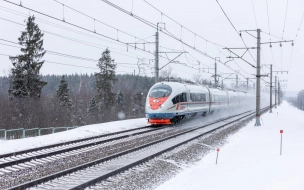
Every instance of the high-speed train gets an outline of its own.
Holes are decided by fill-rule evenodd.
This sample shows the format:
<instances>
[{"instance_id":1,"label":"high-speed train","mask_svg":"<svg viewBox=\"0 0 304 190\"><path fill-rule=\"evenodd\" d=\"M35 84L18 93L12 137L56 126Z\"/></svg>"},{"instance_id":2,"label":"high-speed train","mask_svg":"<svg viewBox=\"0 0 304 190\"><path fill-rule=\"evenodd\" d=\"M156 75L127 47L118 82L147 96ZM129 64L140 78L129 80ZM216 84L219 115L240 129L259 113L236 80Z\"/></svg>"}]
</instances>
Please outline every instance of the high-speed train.
<instances>
[{"instance_id":1,"label":"high-speed train","mask_svg":"<svg viewBox=\"0 0 304 190\"><path fill-rule=\"evenodd\" d=\"M214 113L220 110L228 110L236 107L243 106L250 103L252 104L256 97L252 94L230 90L225 90L218 87L209 87L201 85L178 82L159 82L152 86L147 96L145 108L145 113L149 124L157 125L160 124L168 124L177 123L183 119L201 116L204 116L210 113Z\"/></svg>"}]
</instances>

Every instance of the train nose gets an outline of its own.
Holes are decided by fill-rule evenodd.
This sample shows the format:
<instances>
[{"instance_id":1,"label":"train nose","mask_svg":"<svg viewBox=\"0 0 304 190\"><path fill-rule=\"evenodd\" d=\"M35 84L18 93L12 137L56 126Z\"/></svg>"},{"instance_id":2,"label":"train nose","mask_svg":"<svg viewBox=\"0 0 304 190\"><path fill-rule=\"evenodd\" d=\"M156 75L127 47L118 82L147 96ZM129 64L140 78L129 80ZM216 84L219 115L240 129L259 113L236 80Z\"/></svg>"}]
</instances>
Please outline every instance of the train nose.
<instances>
[{"instance_id":1,"label":"train nose","mask_svg":"<svg viewBox=\"0 0 304 190\"><path fill-rule=\"evenodd\" d=\"M161 108L163 107L163 103L167 100L169 96L165 97L159 98L153 98L149 97L149 103L150 107L152 110L156 110Z\"/></svg>"}]
</instances>

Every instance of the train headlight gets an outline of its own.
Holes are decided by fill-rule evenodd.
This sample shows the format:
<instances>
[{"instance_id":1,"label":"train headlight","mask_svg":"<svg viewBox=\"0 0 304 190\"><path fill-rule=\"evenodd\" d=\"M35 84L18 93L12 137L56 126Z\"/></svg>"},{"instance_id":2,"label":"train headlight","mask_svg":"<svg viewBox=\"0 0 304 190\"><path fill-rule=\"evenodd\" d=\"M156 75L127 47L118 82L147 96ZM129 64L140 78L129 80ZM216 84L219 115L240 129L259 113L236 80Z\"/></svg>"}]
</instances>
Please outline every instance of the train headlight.
<instances>
[{"instance_id":1,"label":"train headlight","mask_svg":"<svg viewBox=\"0 0 304 190\"><path fill-rule=\"evenodd\" d=\"M164 106L160 105L159 108L162 108Z\"/></svg>"}]
</instances>

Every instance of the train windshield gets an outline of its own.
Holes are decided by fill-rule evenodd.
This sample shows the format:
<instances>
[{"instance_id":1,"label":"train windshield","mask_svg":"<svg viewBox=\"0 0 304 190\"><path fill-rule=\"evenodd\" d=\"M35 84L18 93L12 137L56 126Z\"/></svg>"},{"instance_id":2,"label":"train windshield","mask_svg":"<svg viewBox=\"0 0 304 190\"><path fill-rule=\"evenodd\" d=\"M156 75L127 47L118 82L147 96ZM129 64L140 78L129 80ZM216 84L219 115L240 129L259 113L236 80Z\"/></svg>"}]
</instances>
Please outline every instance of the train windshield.
<instances>
[{"instance_id":1,"label":"train windshield","mask_svg":"<svg viewBox=\"0 0 304 190\"><path fill-rule=\"evenodd\" d=\"M150 92L149 96L153 98L158 98L165 97L170 95L172 91L172 89L169 85L163 84L159 84L155 86L154 86L152 90Z\"/></svg>"}]
</instances>

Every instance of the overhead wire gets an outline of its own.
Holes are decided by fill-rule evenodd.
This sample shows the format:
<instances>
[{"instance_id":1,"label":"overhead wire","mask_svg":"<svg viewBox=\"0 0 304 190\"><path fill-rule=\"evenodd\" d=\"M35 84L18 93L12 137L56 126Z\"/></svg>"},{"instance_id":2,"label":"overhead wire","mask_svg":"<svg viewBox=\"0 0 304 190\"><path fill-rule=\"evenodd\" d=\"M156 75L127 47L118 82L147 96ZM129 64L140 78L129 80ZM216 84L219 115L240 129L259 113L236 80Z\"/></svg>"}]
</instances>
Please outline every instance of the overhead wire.
<instances>
[{"instance_id":1,"label":"overhead wire","mask_svg":"<svg viewBox=\"0 0 304 190\"><path fill-rule=\"evenodd\" d=\"M251 0L253 11L255 20L256 28L258 28L258 26L256 16L254 7L253 0Z\"/></svg>"},{"instance_id":2,"label":"overhead wire","mask_svg":"<svg viewBox=\"0 0 304 190\"><path fill-rule=\"evenodd\" d=\"M62 5L64 5L64 7L66 7L76 12L93 20L100 23L117 31L125 34L134 38L138 39L142 41L149 42L145 40L146 39L140 38L138 37L129 33L119 29L103 22L93 17L88 15L88 14L82 12L74 8L73 8L70 6L62 3L57 0L53 0L56 2ZM132 4L132 10L133 8L133 2Z\"/></svg>"},{"instance_id":3,"label":"overhead wire","mask_svg":"<svg viewBox=\"0 0 304 190\"><path fill-rule=\"evenodd\" d=\"M47 54L69 58L85 61L93 62L97 63L100 61L98 60L93 59L89 58L86 58L73 55L65 54L53 51L47 50L45 50ZM137 66L137 64L127 63L123 63L113 62L116 64L122 67L134 68L138 68L136 67L132 67L121 65L122 64L134 65ZM0 43L0 45L3 45L16 48L22 48L20 47L19 47L11 45ZM8 40L0 39L1 41L5 41L11 43L18 44L19 46L19 44Z\"/></svg>"},{"instance_id":4,"label":"overhead wire","mask_svg":"<svg viewBox=\"0 0 304 190\"><path fill-rule=\"evenodd\" d=\"M59 25L39 18L36 18L37 20L46 24L47 24L64 29L65 30L73 32L89 37L100 40L107 41L107 42L117 44L117 42L115 41L111 41L99 38L95 36L91 35L75 30ZM94 46L94 45L101 46L103 45L93 43L80 40L71 38L72 37L66 37L62 35L57 34L43 30L40 31L42 31L49 34L69 40L86 45L97 48L102 49L102 48ZM20 12L4 7L3 8L10 10L10 11L7 12L16 12L12 14L15 14L25 17L29 17L28 16ZM3 18L0 17L0 19L16 24L23 26L25 26L25 25ZM134 58L139 59L138 57L131 56L113 51L114 50L110 50L114 53ZM111 47L112 46L105 46L103 47L110 47L111 49L115 49L121 51L125 51L120 49ZM146 38L142 39L143 40L153 37L155 35L153 35ZM144 51L144 53L145 53L154 54L149 51ZM137 56L139 56L135 54L130 52L128 53L133 54ZM167 49L170 49L163 46L160 46ZM165 59L165 57L161 56L159 57ZM0 6L0 10L1 8L2 6ZM119 45L123 45L121 44L119 43ZM91 45L89 44L93 44L93 46ZM179 51L181 50L176 50Z\"/></svg>"},{"instance_id":5,"label":"overhead wire","mask_svg":"<svg viewBox=\"0 0 304 190\"><path fill-rule=\"evenodd\" d=\"M157 11L161 13L162 16L165 16L172 21L178 25L182 26L183 29L185 29L193 34L198 37L204 40L217 46L224 47L224 46L211 41L199 35L188 28L184 26L169 16L154 6L150 3L145 0L142 0L150 6Z\"/></svg>"},{"instance_id":6,"label":"overhead wire","mask_svg":"<svg viewBox=\"0 0 304 190\"><path fill-rule=\"evenodd\" d=\"M136 47L136 46L131 45L125 42L113 38L97 32L95 32L91 30L78 25L74 24L70 22L64 21L62 20L47 14L24 6L22 6L20 7L34 12L45 16L52 19L65 23L72 26L83 30L103 37L120 43L133 48L136 48ZM5 2L12 4L16 6L20 6L19 5L13 2L6 0L2 0ZM138 47L137 48L138 49L144 52L146 52L152 54L154 53L152 53L147 51L141 48Z\"/></svg>"},{"instance_id":7,"label":"overhead wire","mask_svg":"<svg viewBox=\"0 0 304 190\"><path fill-rule=\"evenodd\" d=\"M268 8L269 10L268 5L268 0L266 0L267 10L268 24L269 33L270 47L271 45L271 41L270 32L271 34L269 19L269 12ZM274 66L274 58L272 48L271 49L273 64Z\"/></svg>"},{"instance_id":8,"label":"overhead wire","mask_svg":"<svg viewBox=\"0 0 304 190\"><path fill-rule=\"evenodd\" d=\"M298 27L296 35L293 41L295 43L296 40L298 36L299 32L301 28L302 22L304 17L304 13L303 13L300 23L299 27ZM294 46L292 46L291 55L288 67L288 72L290 70L291 62L292 62L293 50Z\"/></svg>"},{"instance_id":9,"label":"overhead wire","mask_svg":"<svg viewBox=\"0 0 304 190\"><path fill-rule=\"evenodd\" d=\"M98 68L89 67L85 66L82 66L71 64L60 63L51 61L44 60L44 62L53 63L54 64L63 65L75 67L84 68L97 70ZM12 56L5 54L0 53L0 55L5 56L12 57Z\"/></svg>"},{"instance_id":10,"label":"overhead wire","mask_svg":"<svg viewBox=\"0 0 304 190\"><path fill-rule=\"evenodd\" d=\"M130 16L131 16L136 19L140 21L153 28L157 29L157 26L151 22L144 19L134 14L132 14L128 11L107 0L99 0L103 2L104 2L109 5L117 9ZM195 51L209 58L214 60L215 58L203 52L192 46L188 44L182 40L175 36L167 30L165 28L164 30L160 30L161 32L185 45L189 47ZM225 65L227 68L233 71L238 73L242 76L244 75L240 73ZM223 62L219 61L221 63L224 65Z\"/></svg>"},{"instance_id":11,"label":"overhead wire","mask_svg":"<svg viewBox=\"0 0 304 190\"><path fill-rule=\"evenodd\" d=\"M64 39L72 41L85 45L96 48L100 49L105 50L105 48L98 47L98 46L102 46L104 45L101 45L93 43L80 40L69 37L68 37L54 33L53 33L45 30L41 30L42 32L56 36ZM119 52L113 51L112 51L113 53L129 57L137 59L139 58L134 56L124 54ZM15 22L4 18L0 17L0 19L16 24L23 26L27 26L26 25ZM104 46L105 47L110 47L111 49L115 49L120 51L124 51L116 48L114 48L110 46Z\"/></svg>"},{"instance_id":12,"label":"overhead wire","mask_svg":"<svg viewBox=\"0 0 304 190\"><path fill-rule=\"evenodd\" d=\"M65 37L65 36L50 32L49 32L45 30L40 30L42 31L45 33L46 33L69 40L80 43L86 45L104 50L104 48L97 47L94 45L100 46L109 47L112 49L125 52L125 50L120 49L109 46L99 45L101 44L96 44L91 42L87 42L82 40L74 39L70 37ZM104 41L104 39L98 38L94 37L96 36L88 35L87 34L65 27L63 27L59 25L46 21L42 19L36 18L38 21L43 23L48 24L52 26L58 27L68 31L74 32L78 34L85 35L83 36L91 37L95 39L102 40ZM0 17L0 19L16 24L23 26L27 26L24 24L23 24L12 21L11 20ZM28 16L24 14L12 13L20 16L27 17L29 17ZM128 55L116 52L112 50L112 52L126 56L128 56ZM133 54L137 56L138 56L137 54L130 52L129 53L129 54ZM129 56L130 57L134 58L138 58L139 57ZM113 42L106 40L107 42L112 43L114 43ZM0 9L7 11L7 10L2 9L0 5ZM94 46L90 45L93 44ZM10 12L9 10L8 12ZM17 12L16 10L15 12ZM120 43L119 45L121 45ZM145 53L147 53L146 51Z\"/></svg>"},{"instance_id":13,"label":"overhead wire","mask_svg":"<svg viewBox=\"0 0 304 190\"><path fill-rule=\"evenodd\" d=\"M283 27L282 40L284 35L285 30L285 26L287 14L288 6L288 0L287 0L287 4L285 14L284 27Z\"/></svg>"},{"instance_id":14,"label":"overhead wire","mask_svg":"<svg viewBox=\"0 0 304 190\"><path fill-rule=\"evenodd\" d=\"M216 0L216 1L224 14L234 29L235 31L238 35L239 37L239 33L236 28L233 24L228 16L218 1L219 0ZM256 61L252 55L243 38L241 37L243 36L240 36L243 43L248 50L248 51L250 55L256 64ZM249 64L252 66L254 66L252 64L248 63Z\"/></svg>"},{"instance_id":15,"label":"overhead wire","mask_svg":"<svg viewBox=\"0 0 304 190\"><path fill-rule=\"evenodd\" d=\"M57 27L58 28L71 32L78 34L95 39L96 39L110 43L117 45L124 46L124 47L126 46L122 44L115 41L105 39L101 38L76 30L60 25L53 23L49 21L44 20L37 17L35 17L37 21L42 23ZM18 11L10 9L6 7L0 6L0 10L1 9L7 12L24 17L28 17L28 15Z\"/></svg>"}]
</instances>

